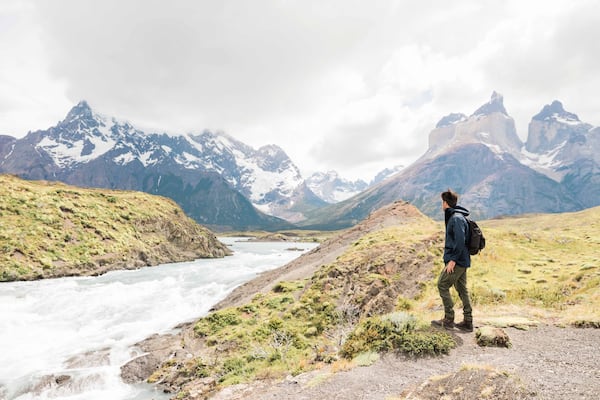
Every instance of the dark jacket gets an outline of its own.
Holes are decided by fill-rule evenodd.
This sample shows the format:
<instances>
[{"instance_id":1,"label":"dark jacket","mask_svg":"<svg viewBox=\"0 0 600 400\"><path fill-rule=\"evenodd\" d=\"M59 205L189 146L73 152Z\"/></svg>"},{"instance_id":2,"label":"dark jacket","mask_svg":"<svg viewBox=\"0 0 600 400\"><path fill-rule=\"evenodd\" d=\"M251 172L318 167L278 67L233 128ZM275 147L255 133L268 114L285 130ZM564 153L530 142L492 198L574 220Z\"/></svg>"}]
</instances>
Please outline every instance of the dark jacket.
<instances>
[{"instance_id":1,"label":"dark jacket","mask_svg":"<svg viewBox=\"0 0 600 400\"><path fill-rule=\"evenodd\" d=\"M449 261L454 260L458 266L470 268L471 261L469 252L466 243L466 239L469 233L469 227L465 217L469 215L469 210L457 205L455 208L446 208L445 214L446 229L443 260L446 265Z\"/></svg>"}]
</instances>

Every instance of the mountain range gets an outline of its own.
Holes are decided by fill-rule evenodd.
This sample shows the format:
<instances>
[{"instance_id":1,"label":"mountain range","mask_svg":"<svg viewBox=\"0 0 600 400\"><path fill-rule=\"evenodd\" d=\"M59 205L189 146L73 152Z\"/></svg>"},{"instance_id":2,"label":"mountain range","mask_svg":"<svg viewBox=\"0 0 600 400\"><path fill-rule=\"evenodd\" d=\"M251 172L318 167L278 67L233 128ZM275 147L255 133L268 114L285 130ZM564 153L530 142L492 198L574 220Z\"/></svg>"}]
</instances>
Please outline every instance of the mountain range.
<instances>
[{"instance_id":1,"label":"mountain range","mask_svg":"<svg viewBox=\"0 0 600 400\"><path fill-rule=\"evenodd\" d=\"M50 129L30 132L22 139L0 138L0 171L16 174L25 179L54 180L78 186L142 191L172 198L195 220L205 225L227 229L280 229L292 227L289 222L260 212L247 198L272 198L293 189L282 184L274 188L264 184L269 174L290 176L299 180L297 169L288 163L279 148L271 146L255 151L230 137L206 131L198 135L170 136L166 134L146 133L127 124L94 112L83 100L69 111L65 119ZM249 177L252 168L259 168L263 175Z\"/></svg>"},{"instance_id":2,"label":"mountain range","mask_svg":"<svg viewBox=\"0 0 600 400\"><path fill-rule=\"evenodd\" d=\"M411 166L386 169L369 183L343 179L334 171L314 174L304 180L298 168L280 147L272 144L255 149L222 132L206 131L181 135L144 132L128 123L97 113L84 100L72 108L64 119L49 129L30 132L22 139L0 135L0 172L16 174L25 179L55 180L78 186L136 190L173 198L195 221L218 230L287 229L295 227L333 229L351 226L379 207L399 199L411 202L432 218L440 218L439 193L449 187L461 194L461 203L471 209L473 217L484 218L525 213L574 211L600 204L600 129L580 121L576 114L566 111L558 100L546 106L530 121L527 141L523 143L516 132L514 121L505 109L502 96L494 91L490 100L470 115L452 113L442 118L430 133L428 150Z\"/></svg>"},{"instance_id":3,"label":"mountain range","mask_svg":"<svg viewBox=\"0 0 600 400\"><path fill-rule=\"evenodd\" d=\"M49 129L30 132L22 139L0 135L0 172L16 174L25 179L55 180L78 186L134 190L167 196L178 202L189 216L203 224L221 230L234 229L238 230L259 229L275 230L293 227L292 223L305 219L304 212L355 195L369 186L361 181L352 182L342 179L333 171L324 179L317 173L305 181L296 166L282 149L274 144L255 149L222 132L205 131L183 135L169 135L165 133L147 133L131 125L93 111L86 101L81 101L69 111L65 118Z\"/></svg>"},{"instance_id":4,"label":"mountain range","mask_svg":"<svg viewBox=\"0 0 600 400\"><path fill-rule=\"evenodd\" d=\"M600 129L580 121L576 114L565 111L559 100L545 107L530 122L527 142L523 143L517 135L513 118L509 116L503 104L503 97L494 91L490 100L469 116L461 113L452 113L442 118L429 135L429 148L418 160L392 177L347 200L311 212L308 219L302 222L305 227L334 229L350 226L366 217L370 212L399 199L409 201L427 215L438 219L442 217L439 194L450 187L460 194L460 203L470 208L474 218L486 218L529 213L554 213L579 210L600 205Z\"/></svg>"}]
</instances>

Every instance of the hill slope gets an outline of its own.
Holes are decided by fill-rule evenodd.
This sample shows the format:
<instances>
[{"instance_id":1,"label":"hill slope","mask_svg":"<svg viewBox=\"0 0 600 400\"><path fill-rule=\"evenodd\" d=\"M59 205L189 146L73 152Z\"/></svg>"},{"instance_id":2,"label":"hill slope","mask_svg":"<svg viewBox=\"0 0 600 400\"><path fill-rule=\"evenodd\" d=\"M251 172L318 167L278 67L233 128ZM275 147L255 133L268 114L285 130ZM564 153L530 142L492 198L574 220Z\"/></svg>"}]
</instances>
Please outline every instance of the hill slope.
<instances>
[{"instance_id":1,"label":"hill slope","mask_svg":"<svg viewBox=\"0 0 600 400\"><path fill-rule=\"evenodd\" d=\"M115 269L130 269L162 263L192 260L196 258L225 256L230 252L210 231L194 222L172 200L139 192L81 189L62 184L37 181L25 181L13 176L0 175L0 281L26 280L76 275L96 275Z\"/></svg>"},{"instance_id":2,"label":"hill slope","mask_svg":"<svg viewBox=\"0 0 600 400\"><path fill-rule=\"evenodd\" d=\"M373 370L351 369L361 363L360 358L346 359L356 349L384 352L395 346L386 339L397 336L394 323L404 327L406 336L398 342L403 350L439 353L448 351L446 339L428 331L429 320L440 317L441 305L434 282L441 265L443 223L434 222L406 203L398 202L372 213L365 221L329 240L319 247L275 271L271 271L244 285L215 307L216 311L171 338L162 338L159 346L151 340L141 345L156 360L177 353L177 358L166 361L156 373L156 364L149 363L149 373L181 398L194 398L236 383L240 384L225 390L219 398L284 398L293 399L321 397L328 389L345 393L338 398L349 399L375 393L370 399L400 393L393 384L386 391L378 377L402 375L403 385L417 385L427 376L455 372L466 359L509 369L545 398L560 399L574 389L591 399L600 381L585 374L598 361L580 343L593 343L599 335L577 330L573 327L600 326L600 298L596 290L600 282L600 264L596 250L600 242L600 207L579 212L481 221L487 240L485 252L474 258L469 277L476 326L487 324L503 326L541 326L529 332L509 331L519 348L487 352L474 345L473 334L452 338L458 348L441 360L408 360L392 358L373 366ZM539 353L556 356L544 366L559 369L566 378L556 384L540 385L555 374L539 370ZM276 383L291 373L302 387ZM131 379L135 364L123 368L124 375ZM551 352L563 344L573 351ZM348 369L353 370L347 375L332 372ZM568 326L563 330L543 324ZM574 376L580 385L568 384ZM405 368L420 374L399 372ZM135 361L148 362L150 356Z\"/></svg>"}]
</instances>

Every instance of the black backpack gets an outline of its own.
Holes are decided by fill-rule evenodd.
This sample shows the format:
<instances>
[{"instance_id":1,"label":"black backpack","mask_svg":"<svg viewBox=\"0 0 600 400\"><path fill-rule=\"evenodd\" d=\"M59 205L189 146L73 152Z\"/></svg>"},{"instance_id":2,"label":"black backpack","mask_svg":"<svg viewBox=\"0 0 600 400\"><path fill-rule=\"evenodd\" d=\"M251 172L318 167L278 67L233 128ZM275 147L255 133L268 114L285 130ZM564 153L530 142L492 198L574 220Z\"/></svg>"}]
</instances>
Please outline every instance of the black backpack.
<instances>
[{"instance_id":1,"label":"black backpack","mask_svg":"<svg viewBox=\"0 0 600 400\"><path fill-rule=\"evenodd\" d=\"M468 218L465 218L469 226L469 233L466 242L470 255L477 255L481 250L485 248L485 238L482 231L476 222Z\"/></svg>"}]
</instances>

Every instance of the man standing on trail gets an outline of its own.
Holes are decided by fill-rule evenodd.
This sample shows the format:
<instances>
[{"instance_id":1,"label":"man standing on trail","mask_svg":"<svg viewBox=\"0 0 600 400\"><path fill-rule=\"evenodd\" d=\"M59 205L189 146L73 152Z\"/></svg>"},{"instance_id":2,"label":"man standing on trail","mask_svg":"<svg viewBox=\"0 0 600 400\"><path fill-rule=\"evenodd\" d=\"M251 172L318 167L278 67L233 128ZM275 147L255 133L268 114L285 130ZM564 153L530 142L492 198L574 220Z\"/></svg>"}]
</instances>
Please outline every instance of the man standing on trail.
<instances>
[{"instance_id":1,"label":"man standing on trail","mask_svg":"<svg viewBox=\"0 0 600 400\"><path fill-rule=\"evenodd\" d=\"M445 215L445 241L443 258L444 266L438 279L438 290L443 303L445 315L443 319L432 321L433 325L440 326L450 330L456 326L462 331L473 332L472 312L467 285L467 271L470 266L470 254L466 242L469 232L469 226L465 217L469 215L469 210L457 205L458 195L449 189L441 194L442 205ZM464 321L454 324L454 304L449 290L453 285L456 289L463 305Z\"/></svg>"}]
</instances>

